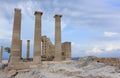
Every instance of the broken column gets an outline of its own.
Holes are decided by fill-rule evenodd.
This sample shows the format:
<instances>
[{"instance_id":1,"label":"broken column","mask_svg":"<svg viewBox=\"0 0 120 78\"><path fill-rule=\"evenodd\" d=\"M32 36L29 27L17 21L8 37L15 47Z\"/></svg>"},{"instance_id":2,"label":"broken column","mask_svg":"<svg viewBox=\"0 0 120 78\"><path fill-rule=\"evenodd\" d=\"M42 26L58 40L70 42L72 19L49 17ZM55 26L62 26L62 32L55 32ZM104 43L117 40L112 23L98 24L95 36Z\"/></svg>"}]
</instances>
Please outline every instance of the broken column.
<instances>
[{"instance_id":1,"label":"broken column","mask_svg":"<svg viewBox=\"0 0 120 78\"><path fill-rule=\"evenodd\" d=\"M27 40L27 50L26 59L29 59L30 51L30 40Z\"/></svg>"},{"instance_id":2,"label":"broken column","mask_svg":"<svg viewBox=\"0 0 120 78\"><path fill-rule=\"evenodd\" d=\"M62 54L61 45L61 17L63 16L58 14L54 16L55 20L55 61L61 61L62 59L62 57L61 52Z\"/></svg>"},{"instance_id":3,"label":"broken column","mask_svg":"<svg viewBox=\"0 0 120 78\"><path fill-rule=\"evenodd\" d=\"M1 45L0 50L0 63L2 63L2 57L3 47Z\"/></svg>"},{"instance_id":4,"label":"broken column","mask_svg":"<svg viewBox=\"0 0 120 78\"><path fill-rule=\"evenodd\" d=\"M71 60L71 42L64 42L63 45L62 49L64 54L65 60Z\"/></svg>"},{"instance_id":5,"label":"broken column","mask_svg":"<svg viewBox=\"0 0 120 78\"><path fill-rule=\"evenodd\" d=\"M15 8L14 12L15 10L14 15L14 23L13 27L12 40L11 53L10 61L11 63L15 63L19 62L21 55L20 54L22 53L20 52L21 50L20 51L21 47L20 44L21 46L21 41L19 40L21 40L20 36L21 30L21 10L16 8Z\"/></svg>"},{"instance_id":6,"label":"broken column","mask_svg":"<svg viewBox=\"0 0 120 78\"><path fill-rule=\"evenodd\" d=\"M34 39L34 54L33 61L36 63L40 63L41 61L41 20L42 12L37 11L34 13L35 17L35 26Z\"/></svg>"}]
</instances>

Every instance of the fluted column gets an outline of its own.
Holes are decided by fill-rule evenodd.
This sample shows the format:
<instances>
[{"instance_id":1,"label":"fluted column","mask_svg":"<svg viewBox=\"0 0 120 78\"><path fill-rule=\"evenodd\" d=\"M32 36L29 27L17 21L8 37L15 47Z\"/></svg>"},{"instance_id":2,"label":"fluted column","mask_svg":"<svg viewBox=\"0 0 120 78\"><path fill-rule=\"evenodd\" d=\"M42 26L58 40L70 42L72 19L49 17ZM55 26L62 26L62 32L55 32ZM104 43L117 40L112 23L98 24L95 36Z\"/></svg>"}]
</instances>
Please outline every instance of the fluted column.
<instances>
[{"instance_id":1,"label":"fluted column","mask_svg":"<svg viewBox=\"0 0 120 78\"><path fill-rule=\"evenodd\" d=\"M15 11L14 14L14 23L13 27L12 40L11 53L10 62L13 63L19 62L21 55L20 56L21 52L20 51L22 50L20 50L21 48L20 44L21 46L21 41L19 40L21 40L20 36L21 30L21 10L19 9L14 8L16 9L13 11Z\"/></svg>"},{"instance_id":2,"label":"fluted column","mask_svg":"<svg viewBox=\"0 0 120 78\"><path fill-rule=\"evenodd\" d=\"M29 59L30 51L30 40L27 40L27 51L26 58Z\"/></svg>"},{"instance_id":3,"label":"fluted column","mask_svg":"<svg viewBox=\"0 0 120 78\"><path fill-rule=\"evenodd\" d=\"M36 11L34 15L35 15L35 26L34 39L34 54L33 61L36 63L40 63L41 61L41 20L42 12Z\"/></svg>"},{"instance_id":4,"label":"fluted column","mask_svg":"<svg viewBox=\"0 0 120 78\"><path fill-rule=\"evenodd\" d=\"M62 59L61 52L62 54L61 45L61 17L63 16L58 14L54 16L55 20L55 61L61 61Z\"/></svg>"}]
</instances>

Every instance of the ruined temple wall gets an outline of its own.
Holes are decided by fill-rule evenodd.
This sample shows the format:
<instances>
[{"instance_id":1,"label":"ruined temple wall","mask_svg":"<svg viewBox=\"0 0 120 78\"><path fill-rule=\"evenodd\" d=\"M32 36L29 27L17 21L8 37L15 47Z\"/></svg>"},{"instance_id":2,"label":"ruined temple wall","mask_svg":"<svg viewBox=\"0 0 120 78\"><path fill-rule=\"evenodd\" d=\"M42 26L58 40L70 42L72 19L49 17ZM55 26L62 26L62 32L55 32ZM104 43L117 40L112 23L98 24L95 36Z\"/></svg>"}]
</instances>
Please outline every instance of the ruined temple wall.
<instances>
[{"instance_id":1,"label":"ruined temple wall","mask_svg":"<svg viewBox=\"0 0 120 78\"><path fill-rule=\"evenodd\" d=\"M65 49L65 45L66 44L62 43L62 60L63 60L67 59L65 58L66 54Z\"/></svg>"},{"instance_id":2,"label":"ruined temple wall","mask_svg":"<svg viewBox=\"0 0 120 78\"><path fill-rule=\"evenodd\" d=\"M55 56L55 46L54 45L50 45L50 49L49 52L50 50L50 55L53 56Z\"/></svg>"},{"instance_id":3,"label":"ruined temple wall","mask_svg":"<svg viewBox=\"0 0 120 78\"><path fill-rule=\"evenodd\" d=\"M49 56L52 54L53 50L53 45L50 40L50 39L45 36L42 36L42 55Z\"/></svg>"},{"instance_id":4,"label":"ruined temple wall","mask_svg":"<svg viewBox=\"0 0 120 78\"><path fill-rule=\"evenodd\" d=\"M93 58L93 61L103 63L114 66L119 67L120 67L120 58Z\"/></svg>"}]
</instances>

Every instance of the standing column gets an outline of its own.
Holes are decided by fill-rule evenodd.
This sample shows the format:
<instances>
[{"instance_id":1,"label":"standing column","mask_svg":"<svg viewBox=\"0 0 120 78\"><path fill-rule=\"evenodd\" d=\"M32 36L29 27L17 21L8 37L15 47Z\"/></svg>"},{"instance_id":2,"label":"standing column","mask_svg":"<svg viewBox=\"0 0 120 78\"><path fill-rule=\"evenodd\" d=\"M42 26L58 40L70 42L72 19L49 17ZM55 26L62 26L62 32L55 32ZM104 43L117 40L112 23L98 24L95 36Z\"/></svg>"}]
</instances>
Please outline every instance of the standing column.
<instances>
[{"instance_id":1,"label":"standing column","mask_svg":"<svg viewBox=\"0 0 120 78\"><path fill-rule=\"evenodd\" d=\"M2 57L3 47L1 45L0 50L0 63L2 63Z\"/></svg>"},{"instance_id":2,"label":"standing column","mask_svg":"<svg viewBox=\"0 0 120 78\"><path fill-rule=\"evenodd\" d=\"M34 39L34 56L33 61L36 63L40 63L41 61L41 20L42 12L36 11L34 15L35 15L35 26Z\"/></svg>"},{"instance_id":3,"label":"standing column","mask_svg":"<svg viewBox=\"0 0 120 78\"><path fill-rule=\"evenodd\" d=\"M54 16L55 20L55 61L61 61L62 59L62 57L61 52L62 54L61 45L61 19L62 15L58 15L58 14Z\"/></svg>"},{"instance_id":4,"label":"standing column","mask_svg":"<svg viewBox=\"0 0 120 78\"><path fill-rule=\"evenodd\" d=\"M30 40L27 40L27 53L26 58L29 59L30 51Z\"/></svg>"},{"instance_id":5,"label":"standing column","mask_svg":"<svg viewBox=\"0 0 120 78\"><path fill-rule=\"evenodd\" d=\"M15 11L14 16L14 23L13 27L12 40L11 53L10 62L13 63L19 62L21 55L20 56L21 52L20 53L21 49L21 41L19 40L21 40L20 36L21 28L21 11L22 10L18 9L13 10Z\"/></svg>"}]
</instances>

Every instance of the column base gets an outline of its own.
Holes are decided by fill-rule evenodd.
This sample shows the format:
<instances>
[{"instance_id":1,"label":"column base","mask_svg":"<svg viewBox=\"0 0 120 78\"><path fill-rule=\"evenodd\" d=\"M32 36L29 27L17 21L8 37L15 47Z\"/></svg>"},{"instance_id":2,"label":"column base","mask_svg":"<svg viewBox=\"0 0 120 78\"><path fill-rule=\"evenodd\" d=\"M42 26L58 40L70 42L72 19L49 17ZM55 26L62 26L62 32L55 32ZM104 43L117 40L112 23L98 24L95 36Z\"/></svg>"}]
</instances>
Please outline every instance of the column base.
<instances>
[{"instance_id":1,"label":"column base","mask_svg":"<svg viewBox=\"0 0 120 78\"><path fill-rule=\"evenodd\" d=\"M33 61L34 63L39 64L41 63L41 57L39 56L34 56Z\"/></svg>"},{"instance_id":2,"label":"column base","mask_svg":"<svg viewBox=\"0 0 120 78\"><path fill-rule=\"evenodd\" d=\"M20 58L16 56L17 57L10 57L10 63L18 63L20 60Z\"/></svg>"}]
</instances>

